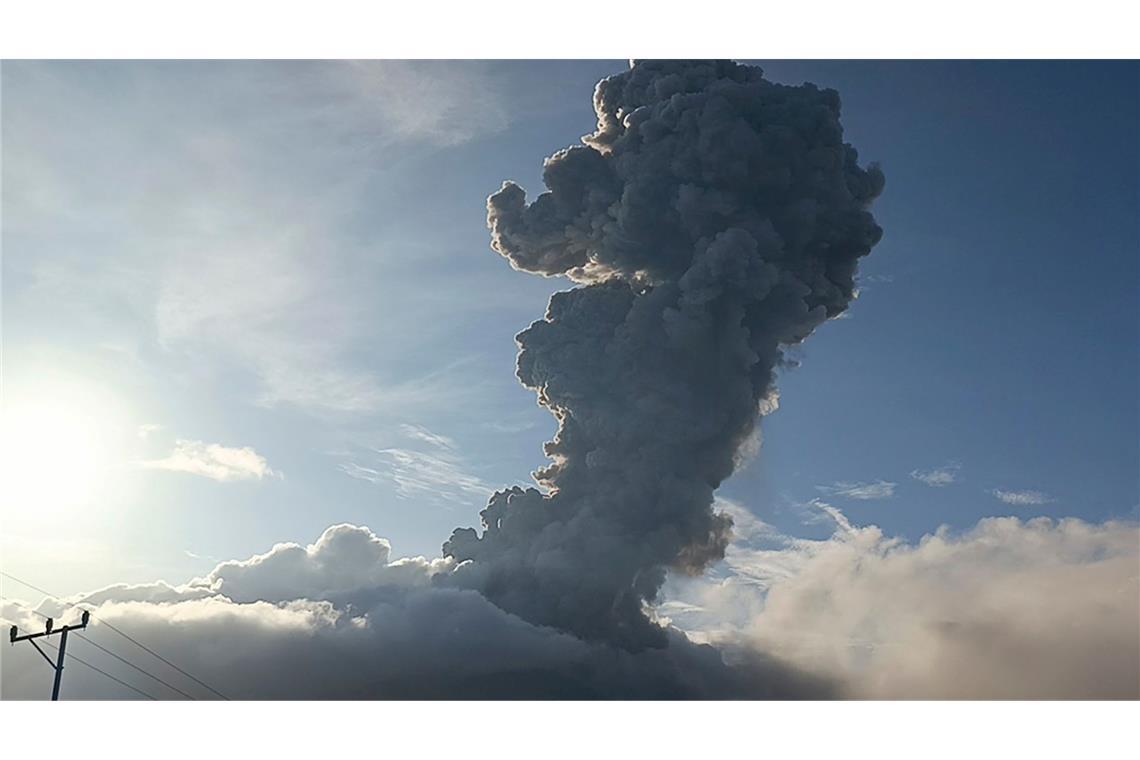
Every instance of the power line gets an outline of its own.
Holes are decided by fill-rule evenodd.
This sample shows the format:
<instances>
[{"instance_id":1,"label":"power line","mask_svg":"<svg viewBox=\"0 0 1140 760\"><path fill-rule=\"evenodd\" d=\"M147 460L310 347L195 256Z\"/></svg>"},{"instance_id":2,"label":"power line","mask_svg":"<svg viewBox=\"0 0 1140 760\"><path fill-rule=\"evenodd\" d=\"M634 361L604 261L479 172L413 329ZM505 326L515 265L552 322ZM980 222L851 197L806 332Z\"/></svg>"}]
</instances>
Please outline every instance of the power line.
<instances>
[{"instance_id":1,"label":"power line","mask_svg":"<svg viewBox=\"0 0 1140 760\"><path fill-rule=\"evenodd\" d=\"M152 701L158 701L157 698L106 672L69 652L65 655L67 659L73 660L91 669ZM45 640L44 644L54 649L59 649Z\"/></svg>"},{"instance_id":2,"label":"power line","mask_svg":"<svg viewBox=\"0 0 1140 760\"><path fill-rule=\"evenodd\" d=\"M101 624L109 628L177 671L189 678L224 700L229 701L229 698L216 689L191 674L105 620L99 619ZM59 600L57 596L43 589L29 583L6 572L0 571L0 575L54 599ZM35 613L45 617L42 613L32 610ZM75 603L67 606L76 607Z\"/></svg>"},{"instance_id":3,"label":"power line","mask_svg":"<svg viewBox=\"0 0 1140 760\"><path fill-rule=\"evenodd\" d=\"M36 646L37 650L48 660L48 664L59 674L62 670L64 657L68 657L79 661L86 666L96 670L111 679L153 700L152 696L78 658L73 653L65 651L66 635L58 647L50 643L45 639L43 643L61 654L57 662L53 664L45 653ZM64 626L65 629L74 628L75 634L94 646L144 674L193 700L193 698L154 675L96 643L83 636L79 631L86 627L90 613L84 610L82 627ZM46 636L51 633L50 618L47 632L42 634L32 634L22 637L15 637L16 624L6 621L13 626L12 641L27 639L33 639L31 643L35 645L34 639ZM42 613L1 596L0 600L7 601L24 610L45 617ZM58 693L58 684L53 689L53 700L57 699Z\"/></svg>"},{"instance_id":4,"label":"power line","mask_svg":"<svg viewBox=\"0 0 1140 760\"><path fill-rule=\"evenodd\" d=\"M229 701L229 698L208 684L187 672L164 657L117 628L110 623L104 620L100 620L101 623L138 646L176 670L205 688L224 700Z\"/></svg>"},{"instance_id":5,"label":"power line","mask_svg":"<svg viewBox=\"0 0 1140 760\"><path fill-rule=\"evenodd\" d=\"M0 575L8 578L29 588L59 601L61 598L43 589L33 585L6 572L0 571ZM76 605L68 605L72 607ZM38 612L35 614L43 614Z\"/></svg>"},{"instance_id":6,"label":"power line","mask_svg":"<svg viewBox=\"0 0 1140 760\"><path fill-rule=\"evenodd\" d=\"M195 700L195 697L183 691L115 653L93 641L85 636L77 633L76 635L91 645L138 671L178 693L190 700Z\"/></svg>"},{"instance_id":7,"label":"power line","mask_svg":"<svg viewBox=\"0 0 1140 760\"><path fill-rule=\"evenodd\" d=\"M42 632L19 635L18 627L13 625L10 629L9 638L11 644L26 641L48 662L54 673L51 701L58 701L60 693L64 668L64 661L68 636L72 630L79 631L87 628L90 618L90 611L83 610L79 624L66 624L59 628L54 628L54 619L48 618ZM59 635L58 657L53 663L36 642L36 639L43 639L45 644L49 643L48 638L54 635Z\"/></svg>"}]
</instances>

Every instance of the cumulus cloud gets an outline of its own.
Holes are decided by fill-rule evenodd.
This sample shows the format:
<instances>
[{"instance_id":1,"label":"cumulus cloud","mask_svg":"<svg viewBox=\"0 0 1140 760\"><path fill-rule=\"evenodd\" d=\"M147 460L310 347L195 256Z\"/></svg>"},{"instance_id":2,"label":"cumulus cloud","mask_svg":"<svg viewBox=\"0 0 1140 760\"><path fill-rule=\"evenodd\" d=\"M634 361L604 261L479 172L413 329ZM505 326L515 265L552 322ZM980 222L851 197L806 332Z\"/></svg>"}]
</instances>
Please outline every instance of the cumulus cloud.
<instances>
[{"instance_id":1,"label":"cumulus cloud","mask_svg":"<svg viewBox=\"0 0 1140 760\"><path fill-rule=\"evenodd\" d=\"M1044 492L1033 490L1010 490L994 489L990 492L998 499L1008 505L1025 506L1040 505L1052 502L1053 498Z\"/></svg>"},{"instance_id":2,"label":"cumulus cloud","mask_svg":"<svg viewBox=\"0 0 1140 760\"><path fill-rule=\"evenodd\" d=\"M420 557L390 561L390 543L366 528L342 524L329 527L314 544L303 546L291 543L279 544L267 553L244 560L223 562L199 583L235 601L286 601L292 599L328 599L364 588L388 586L425 586L432 575L451 567L453 563L447 559L426 560Z\"/></svg>"},{"instance_id":3,"label":"cumulus cloud","mask_svg":"<svg viewBox=\"0 0 1140 760\"><path fill-rule=\"evenodd\" d=\"M264 554L218 564L211 573L176 586L164 583L114 586L60 600L45 599L34 608L63 622L81 606L96 612L89 639L137 662L145 656L101 624L105 621L120 628L231 698L796 698L1137 698L1140 694L1139 528L1134 524L988 518L962 534L944 528L914 544L887 536L875 526L840 528L829 540L798 539L783 534L734 503L719 498L716 506L734 516L736 537L707 578L672 575L654 615L668 646L634 652L523 621L473 591L438 583L452 569L451 559L393 558L389 544L364 526L332 525L311 545L279 544ZM0 688L8 699L46 697L43 664L33 651L16 647L0 661ZM68 670L67 698L138 698L135 694L79 665ZM76 638L68 650L158 697L179 698ZM27 631L43 627L30 605L9 598L0 603L0 618ZM147 668L200 698L213 695L150 659Z\"/></svg>"},{"instance_id":4,"label":"cumulus cloud","mask_svg":"<svg viewBox=\"0 0 1140 760\"><path fill-rule=\"evenodd\" d=\"M817 486L817 489L827 494L857 500L874 500L892 498L894 494L896 483L883 480L873 482L838 482L830 486Z\"/></svg>"},{"instance_id":5,"label":"cumulus cloud","mask_svg":"<svg viewBox=\"0 0 1140 760\"><path fill-rule=\"evenodd\" d=\"M115 625L229 697L271 699L368 698L519 698L822 697L834 694L826 679L806 675L759 654L730 669L713 647L692 643L676 630L669 631L670 647L634 654L529 623L499 608L475 591L437 586L431 580L450 567L451 560L391 559L389 543L362 526L333 525L312 545L283 544L246 560L221 563L207 576L176 586L163 583L115 586L62 600L45 599L37 610L61 620L76 613L71 604L95 610L94 623L85 634L93 641L137 661L142 656L101 624ZM14 648L0 663L0 684L7 699L43 697L43 667L34 651ZM135 698L139 697L79 665L68 670L67 698ZM5 599L0 616L28 631L43 623L25 604ZM122 668L79 638L68 649L82 659L122 675ZM202 699L213 696L150 659L147 666ZM178 697L132 672L128 680L157 697Z\"/></svg>"},{"instance_id":6,"label":"cumulus cloud","mask_svg":"<svg viewBox=\"0 0 1140 760\"><path fill-rule=\"evenodd\" d=\"M280 473L270 468L266 459L250 447L231 447L199 441L181 439L176 442L173 452L165 458L140 462L140 467L186 473L221 481L248 480L260 480L267 477L281 477Z\"/></svg>"},{"instance_id":7,"label":"cumulus cloud","mask_svg":"<svg viewBox=\"0 0 1140 760\"><path fill-rule=\"evenodd\" d=\"M951 485L956 481L960 465L956 464L949 464L944 466L927 470L913 470L910 474L912 478L932 487L943 487Z\"/></svg>"},{"instance_id":8,"label":"cumulus cloud","mask_svg":"<svg viewBox=\"0 0 1140 760\"><path fill-rule=\"evenodd\" d=\"M98 605L110 602L159 604L218 597L237 603L265 602L278 604L299 600L331 600L384 587L427 587L432 576L451 567L454 563L444 558L429 560L419 557L392 559L390 543L366 527L340 523L327 528L315 542L306 546L294 543L279 543L266 552L245 559L220 562L205 576L177 585L160 582L148 584L118 584L72 598L71 602Z\"/></svg>"},{"instance_id":9,"label":"cumulus cloud","mask_svg":"<svg viewBox=\"0 0 1140 760\"><path fill-rule=\"evenodd\" d=\"M767 527L754 528L728 549L726 573L710 579L671 582L676 602L665 609L672 622L699 640L714 642L728 651L743 646L768 652L809 672L824 673L841 683L844 696L878 698L1135 698L1140 696L1140 590L1136 571L1140 558L1140 530L1132 523L1091 524L1078 520L987 518L963 534L942 529L914 544L888 536L875 526L839 530L827 541L786 538Z\"/></svg>"}]
</instances>

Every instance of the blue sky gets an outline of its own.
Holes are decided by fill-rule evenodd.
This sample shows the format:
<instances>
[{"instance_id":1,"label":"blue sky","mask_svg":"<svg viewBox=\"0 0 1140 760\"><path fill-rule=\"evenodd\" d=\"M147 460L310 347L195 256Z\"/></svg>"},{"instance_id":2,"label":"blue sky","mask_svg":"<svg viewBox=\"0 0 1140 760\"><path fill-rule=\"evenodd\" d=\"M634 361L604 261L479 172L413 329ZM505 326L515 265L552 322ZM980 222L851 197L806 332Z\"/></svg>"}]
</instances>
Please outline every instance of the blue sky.
<instances>
[{"instance_id":1,"label":"blue sky","mask_svg":"<svg viewBox=\"0 0 1140 760\"><path fill-rule=\"evenodd\" d=\"M364 524L391 540L395 554L435 556L454 526L474 525L490 490L527 480L556 425L514 378L514 334L542 315L549 294L569 284L515 272L488 248L484 200L506 178L538 191L543 159L595 126L589 95L598 78L626 67L623 61L532 63L4 63L3 70L3 344L5 408L68 408L89 416L85 425L27 415L44 449L60 456L34 468L43 481L79 482L77 462L91 452L52 441L92 431L99 453L88 489L46 488L56 504L27 505L31 492L10 493L2 507L4 568L63 594L115 581L180 580L209 571L217 559L248 556L281 541L311 541L333 522ZM887 189L874 208L885 237L864 264L862 294L845 318L827 323L795 354L802 364L780 378L780 409L764 419L762 450L721 491L788 535L830 534L813 499L840 507L852 522L914 539L945 524L964 531L986 515L1136 518L1138 443L1137 187L1140 80L1136 64L805 62L760 62L776 82L811 81L840 90L847 139L887 174Z\"/></svg>"}]
</instances>

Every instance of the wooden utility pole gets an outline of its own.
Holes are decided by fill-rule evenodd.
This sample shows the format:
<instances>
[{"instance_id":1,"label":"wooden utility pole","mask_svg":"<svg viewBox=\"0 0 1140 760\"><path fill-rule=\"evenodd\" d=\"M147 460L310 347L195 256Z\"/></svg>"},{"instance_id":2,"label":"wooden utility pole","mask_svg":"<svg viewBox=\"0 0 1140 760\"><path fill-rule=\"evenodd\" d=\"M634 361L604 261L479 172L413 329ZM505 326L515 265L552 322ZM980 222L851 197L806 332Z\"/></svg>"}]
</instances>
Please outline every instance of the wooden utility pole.
<instances>
[{"instance_id":1,"label":"wooden utility pole","mask_svg":"<svg viewBox=\"0 0 1140 760\"><path fill-rule=\"evenodd\" d=\"M17 626L12 626L10 630L10 640L11 644L21 641L29 641L55 671L51 701L58 701L60 691L68 633L71 630L81 630L87 628L90 616L90 612L83 610L80 625L66 625L57 630L53 630L54 620L48 617L44 632L19 636ZM60 634L60 643L58 649L57 660L54 664L49 656L40 648L34 639L51 636L56 634Z\"/></svg>"}]
</instances>

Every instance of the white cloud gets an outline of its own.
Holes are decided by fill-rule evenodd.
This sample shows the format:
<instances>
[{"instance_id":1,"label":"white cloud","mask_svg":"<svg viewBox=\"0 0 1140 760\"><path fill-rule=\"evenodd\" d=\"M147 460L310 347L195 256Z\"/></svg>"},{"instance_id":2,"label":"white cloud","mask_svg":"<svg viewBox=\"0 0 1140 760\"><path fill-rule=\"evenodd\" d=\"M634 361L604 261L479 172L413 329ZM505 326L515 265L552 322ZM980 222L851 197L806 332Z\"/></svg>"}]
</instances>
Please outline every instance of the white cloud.
<instances>
[{"instance_id":1,"label":"white cloud","mask_svg":"<svg viewBox=\"0 0 1140 760\"><path fill-rule=\"evenodd\" d=\"M411 424L401 424L400 429L407 437L424 442L436 448L450 451L456 449L456 445L454 440L448 437L434 433L423 426Z\"/></svg>"},{"instance_id":2,"label":"white cloud","mask_svg":"<svg viewBox=\"0 0 1140 760\"><path fill-rule=\"evenodd\" d=\"M276 604L302 599L327 601L381 587L427 587L432 576L451 567L454 562L444 558L429 560L419 557L391 559L390 543L366 527L339 523L327 528L315 542L306 546L294 543L279 543L266 552L241 560L218 562L210 573L177 586L161 582L134 585L118 584L76 597L72 600L98 605L111 601L119 603L134 602L160 604L217 597L240 603L265 602Z\"/></svg>"},{"instance_id":3,"label":"white cloud","mask_svg":"<svg viewBox=\"0 0 1140 760\"><path fill-rule=\"evenodd\" d=\"M499 420L492 420L481 424L483 427L496 433L512 435L529 430L534 429L538 424L532 419L524 419L516 422Z\"/></svg>"},{"instance_id":4,"label":"white cloud","mask_svg":"<svg viewBox=\"0 0 1140 760\"><path fill-rule=\"evenodd\" d=\"M695 647L675 632L669 648L631 653L588 643L546 627L534 626L497 608L478 593L437 582L451 561L414 558L391 560L389 544L366 528L341 524L329 528L313 545L281 544L265 554L218 565L210 575L177 587L163 583L114 586L60 601L45 599L37 610L62 622L77 614L70 604L94 608L93 622L84 637L131 659L155 663L101 624L110 623L233 699L552 697L556 698L756 695L827 695L827 688L772 664L729 671L713 649ZM8 699L43 698L44 666L31 647L17 647L0 660L0 689ZM67 698L139 698L136 694L78 665L67 672ZM179 697L105 657L81 638L68 650L161 698ZM8 599L0 601L0 619L28 630L43 623L25 604ZM161 674L200 698L212 697L202 687L165 668Z\"/></svg>"},{"instance_id":5,"label":"white cloud","mask_svg":"<svg viewBox=\"0 0 1140 760\"><path fill-rule=\"evenodd\" d=\"M5 309L19 309L25 324L64 319L145 358L143 370L190 381L230 382L224 391L267 406L290 405L318 414L406 411L417 404L454 400L471 389L435 367L379 367L359 352L367 344L373 357L404 348L411 305L384 287L407 244L372 207L378 178L402 182L391 160L501 130L507 112L489 64L446 62L258 62L121 66L16 62L5 75L5 182L5 231L35 255L5 257L5 267L19 274L20 288L5 290ZM358 229L369 222L381 227L362 244Z\"/></svg>"},{"instance_id":6,"label":"white cloud","mask_svg":"<svg viewBox=\"0 0 1140 760\"><path fill-rule=\"evenodd\" d=\"M948 486L956 482L958 473L961 466L955 463L928 470L913 470L910 474L912 478L932 487L943 487Z\"/></svg>"},{"instance_id":7,"label":"white cloud","mask_svg":"<svg viewBox=\"0 0 1140 760\"><path fill-rule=\"evenodd\" d=\"M517 668L568 667L587 647L571 637L530 625L496 608L474 591L432 588L430 577L451 566L451 560L414 558L391 559L389 543L362 526L332 525L312 545L279 544L264 554L219 564L207 576L176 586L164 583L113 586L62 601L43 600L37 611L62 621L76 613L66 605L78 604L95 609L94 622L85 636L136 661L142 655L101 626L102 621L116 625L231 698L306 698L447 695L449 688L471 697L478 693L466 680ZM41 697L43 672L34 652L13 651L1 664L5 698ZM68 669L68 695L73 698L117 696L138 697L80 666ZM38 628L43 622L21 604L2 601L1 617L26 629ZM127 674L110 662L107 668L158 697L178 698L158 685ZM201 687L163 669L163 675L202 699L212 696ZM80 640L68 650L92 662L99 656Z\"/></svg>"},{"instance_id":8,"label":"white cloud","mask_svg":"<svg viewBox=\"0 0 1140 760\"><path fill-rule=\"evenodd\" d=\"M1052 497L1040 491L1032 490L1011 490L993 489L991 493L998 499L1007 504L1021 506L1042 505L1053 501Z\"/></svg>"},{"instance_id":9,"label":"white cloud","mask_svg":"<svg viewBox=\"0 0 1140 760\"><path fill-rule=\"evenodd\" d=\"M341 99L339 104L359 121L372 124L378 138L404 142L427 142L442 146L454 146L482 136L501 132L509 126L511 113L501 90L504 79L491 75L486 62L464 62L461 66L453 62L431 61L345 61L331 65L327 71L332 89Z\"/></svg>"},{"instance_id":10,"label":"white cloud","mask_svg":"<svg viewBox=\"0 0 1140 760\"><path fill-rule=\"evenodd\" d=\"M207 576L197 583L209 586L212 591L238 602L266 601L279 602L295 599L328 599L364 588L383 586L426 586L432 576L453 566L450 559L438 558L430 561L420 557L390 560L390 543L365 527L342 524L331 526L312 545L304 546L293 543L277 544L269 552L243 560L233 560L221 563Z\"/></svg>"},{"instance_id":11,"label":"white cloud","mask_svg":"<svg viewBox=\"0 0 1140 760\"><path fill-rule=\"evenodd\" d=\"M300 599L279 603L260 601L238 603L216 593L158 603L108 598L94 608L94 621L83 637L162 674L163 678L200 699L216 698L210 691L152 659L101 625L105 622L124 631L231 699L427 698L432 697L482 698L510 686L510 673L562 671L567 681L589 649L584 643L548 629L535 627L498 609L473 590L387 588L348 603ZM0 667L0 682L6 699L39 699L44 694L44 665L28 646L6 652ZM140 696L76 663L68 668L65 691L68 699L136 699ZM181 699L179 695L122 666L81 639L74 639L67 650L158 698ZM26 629L41 627L43 620L6 601L0 603L0 615Z\"/></svg>"},{"instance_id":12,"label":"white cloud","mask_svg":"<svg viewBox=\"0 0 1140 760\"><path fill-rule=\"evenodd\" d=\"M723 498L716 505L734 515L737 535L723 565L707 578L670 578L657 617L719 647L732 667L726 671L716 651L693 646L675 634L668 648L632 654L599 647L506 614L477 593L448 586L450 560L392 559L389 543L364 527L332 525L311 545L283 544L250 559L220 563L210 574L178 586L164 583L113 586L62 601L44 600L37 610L65 621L69 603L94 607L95 621L85 635L130 657L139 654L100 625L103 620L121 628L233 698L588 696L833 695L882 698L1137 698L1140 694L1139 532L1136 524L989 518L962 535L943 529L915 543L885 536L878 528L849 526L825 541L786 536ZM0 664L0 685L7 699L43 697L44 679L39 656L26 647L8 650ZM69 698L137 697L80 666L68 671ZM24 604L9 599L0 602L0 618L29 630L43 624ZM110 670L163 697L176 697L107 661ZM102 656L79 639L73 651L81 658ZM179 680L179 685L207 698L199 686Z\"/></svg>"},{"instance_id":13,"label":"white cloud","mask_svg":"<svg viewBox=\"0 0 1140 760\"><path fill-rule=\"evenodd\" d=\"M260 480L266 477L281 477L280 473L270 468L266 459L250 447L231 447L198 441L181 439L176 442L173 452L165 458L140 462L141 467L187 473L222 481L247 480L253 479Z\"/></svg>"},{"instance_id":14,"label":"white cloud","mask_svg":"<svg viewBox=\"0 0 1140 760\"><path fill-rule=\"evenodd\" d=\"M150 423L138 425L137 432L138 437L145 440L155 433L163 429L163 426L159 424Z\"/></svg>"},{"instance_id":15,"label":"white cloud","mask_svg":"<svg viewBox=\"0 0 1140 760\"><path fill-rule=\"evenodd\" d=\"M844 513L839 509L819 499L814 499L811 503L828 515L842 533L852 533L856 530Z\"/></svg>"},{"instance_id":16,"label":"white cloud","mask_svg":"<svg viewBox=\"0 0 1140 760\"><path fill-rule=\"evenodd\" d=\"M740 504L718 496L714 508L727 513L733 518L733 540L726 549L725 566L729 575L715 579L717 583L728 581L753 584L764 587L776 580L793 576L798 572L807 556L805 552L813 546L812 542L787 536L756 517L746 508ZM839 525L841 529L850 527L842 513L819 500L813 500L806 505L821 510ZM798 548L803 551L786 551Z\"/></svg>"},{"instance_id":17,"label":"white cloud","mask_svg":"<svg viewBox=\"0 0 1140 760\"><path fill-rule=\"evenodd\" d=\"M873 500L891 498L894 494L896 483L883 480L868 483L839 481L831 486L817 486L817 489L827 494L858 500Z\"/></svg>"},{"instance_id":18,"label":"white cloud","mask_svg":"<svg viewBox=\"0 0 1140 760\"><path fill-rule=\"evenodd\" d=\"M466 464L456 456L441 453L435 454L404 448L373 449L376 459L374 468L353 461L340 464L341 471L352 477L375 483L386 482L391 483L402 498L452 502L485 501L496 488L492 485L466 470Z\"/></svg>"},{"instance_id":19,"label":"white cloud","mask_svg":"<svg viewBox=\"0 0 1140 760\"><path fill-rule=\"evenodd\" d=\"M371 455L365 463L354 459L340 463L337 468L350 477L378 484L385 483L392 485L400 498L441 503L483 503L497 488L472 472L469 464L459 451L455 441L419 425L403 424L399 426L400 435L406 440L423 445L427 451L406 446L367 447Z\"/></svg>"},{"instance_id":20,"label":"white cloud","mask_svg":"<svg viewBox=\"0 0 1140 760\"><path fill-rule=\"evenodd\" d=\"M820 498L813 498L803 502L790 502L790 506L793 512L799 515L804 525L831 525L842 531L849 532L854 529L845 514L838 508ZM742 506L738 509L746 511Z\"/></svg>"},{"instance_id":21,"label":"white cloud","mask_svg":"<svg viewBox=\"0 0 1140 760\"><path fill-rule=\"evenodd\" d=\"M728 574L710 579L670 579L667 613L674 622L698 639L762 651L806 670L838 679L848 696L879 698L1066 698L1140 697L1140 589L1136 571L1140 556L1137 525L1124 523L1091 524L1078 520L988 518L961 536L942 529L914 544L887 536L874 526L839 531L829 540L778 539L768 531L764 547L747 531L727 553Z\"/></svg>"},{"instance_id":22,"label":"white cloud","mask_svg":"<svg viewBox=\"0 0 1140 760\"><path fill-rule=\"evenodd\" d=\"M321 247L323 212L271 207L275 205L291 206L295 201L282 198L240 197L240 183L218 199L227 209L208 210L206 219L183 232L187 238L171 251L158 288L154 317L160 342L170 351L210 359L209 368L231 363L252 371L259 382L257 401L266 406L289 404L311 409L362 412L382 405L386 393L374 376L342 359L360 333L364 307L353 294L342 268L348 266L345 254L314 261L310 254ZM240 208L249 218L263 218L259 229L274 229L272 234L244 229L245 224L231 218L230 208ZM271 222L278 215L291 221Z\"/></svg>"}]
</instances>

